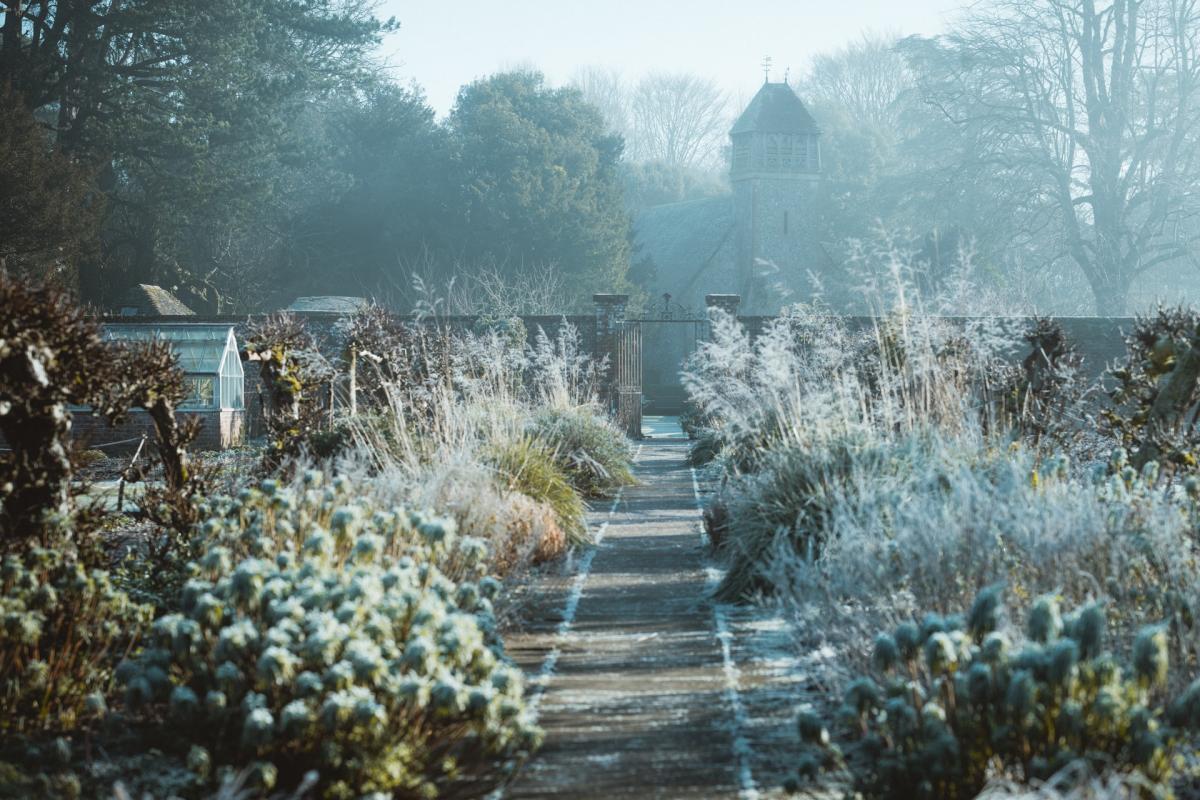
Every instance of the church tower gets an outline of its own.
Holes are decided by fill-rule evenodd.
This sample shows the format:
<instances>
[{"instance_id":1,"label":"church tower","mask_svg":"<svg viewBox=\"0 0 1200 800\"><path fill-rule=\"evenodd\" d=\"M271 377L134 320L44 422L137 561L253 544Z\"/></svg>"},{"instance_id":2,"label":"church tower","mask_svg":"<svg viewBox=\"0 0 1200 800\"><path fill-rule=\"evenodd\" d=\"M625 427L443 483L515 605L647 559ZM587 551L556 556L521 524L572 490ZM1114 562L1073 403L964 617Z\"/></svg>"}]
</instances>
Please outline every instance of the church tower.
<instances>
[{"instance_id":1,"label":"church tower","mask_svg":"<svg viewBox=\"0 0 1200 800\"><path fill-rule=\"evenodd\" d=\"M738 277L744 306L749 312L768 310L778 301L768 289L777 282L792 283L816 262L812 220L821 168L820 130L807 108L787 83L765 83L732 127L731 181L734 194L734 232Z\"/></svg>"}]
</instances>

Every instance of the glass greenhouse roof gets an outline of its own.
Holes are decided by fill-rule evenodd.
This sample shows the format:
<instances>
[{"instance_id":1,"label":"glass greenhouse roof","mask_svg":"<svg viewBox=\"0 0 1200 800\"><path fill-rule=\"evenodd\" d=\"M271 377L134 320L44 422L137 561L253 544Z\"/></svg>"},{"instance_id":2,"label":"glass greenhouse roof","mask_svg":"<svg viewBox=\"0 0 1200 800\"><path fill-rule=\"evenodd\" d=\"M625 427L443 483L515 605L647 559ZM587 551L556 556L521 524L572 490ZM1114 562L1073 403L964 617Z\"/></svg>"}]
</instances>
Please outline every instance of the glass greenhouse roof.
<instances>
[{"instance_id":1,"label":"glass greenhouse roof","mask_svg":"<svg viewBox=\"0 0 1200 800\"><path fill-rule=\"evenodd\" d=\"M232 326L224 324L182 323L178 324L125 324L104 326L104 337L109 340L135 342L160 340L169 342L179 359L180 366L186 373L216 373L220 370L226 350L235 347L231 340Z\"/></svg>"}]
</instances>

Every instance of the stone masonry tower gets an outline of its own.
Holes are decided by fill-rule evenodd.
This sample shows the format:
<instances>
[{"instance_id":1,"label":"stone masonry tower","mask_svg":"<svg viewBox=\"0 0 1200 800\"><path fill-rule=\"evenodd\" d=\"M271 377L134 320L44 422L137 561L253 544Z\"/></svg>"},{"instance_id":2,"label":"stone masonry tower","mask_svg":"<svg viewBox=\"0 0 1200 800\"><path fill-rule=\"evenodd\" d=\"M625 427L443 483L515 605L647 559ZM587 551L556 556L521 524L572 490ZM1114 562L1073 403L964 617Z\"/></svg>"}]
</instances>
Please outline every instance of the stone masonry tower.
<instances>
[{"instance_id":1,"label":"stone masonry tower","mask_svg":"<svg viewBox=\"0 0 1200 800\"><path fill-rule=\"evenodd\" d=\"M814 241L812 219L821 169L820 128L788 83L765 83L731 129L732 150L731 175L734 197L735 247L739 285L747 313L766 310L773 302L768 288L776 282L791 283L813 264ZM774 276L768 275L771 265L779 270Z\"/></svg>"}]
</instances>

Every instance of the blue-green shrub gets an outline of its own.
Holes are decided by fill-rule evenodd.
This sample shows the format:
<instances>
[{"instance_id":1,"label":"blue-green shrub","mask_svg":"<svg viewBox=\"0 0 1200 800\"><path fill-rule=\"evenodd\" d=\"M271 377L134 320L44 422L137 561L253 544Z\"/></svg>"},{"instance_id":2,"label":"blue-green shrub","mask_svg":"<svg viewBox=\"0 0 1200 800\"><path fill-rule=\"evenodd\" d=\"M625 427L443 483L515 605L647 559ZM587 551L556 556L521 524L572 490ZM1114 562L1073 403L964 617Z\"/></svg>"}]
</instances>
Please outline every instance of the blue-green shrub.
<instances>
[{"instance_id":1,"label":"blue-green shrub","mask_svg":"<svg viewBox=\"0 0 1200 800\"><path fill-rule=\"evenodd\" d=\"M318 473L308 473L304 485L290 490L269 482L234 499L215 502L204 532L210 543L182 592L180 610L155 622L145 651L122 669L128 707L163 722L163 732L203 784L227 769L251 767L259 788L294 788L309 770L318 771L320 797L351 798L377 792L402 797L431 797L493 782L505 764L532 751L541 736L522 706L522 673L506 662L490 608L498 582L478 575L487 547L482 541L457 535L451 520L396 509L374 512L355 503L344 480L326 486Z\"/></svg>"},{"instance_id":2,"label":"blue-green shrub","mask_svg":"<svg viewBox=\"0 0 1200 800\"><path fill-rule=\"evenodd\" d=\"M112 683L114 668L150 621L151 608L133 602L114 585L106 571L86 568L78 558L60 549L33 547L24 553L4 556L0 576L0 740L70 732L85 720L98 720L106 708L105 696Z\"/></svg>"},{"instance_id":3,"label":"blue-green shrub","mask_svg":"<svg viewBox=\"0 0 1200 800\"><path fill-rule=\"evenodd\" d=\"M1160 627L1146 627L1136 638L1128 664L1123 665L1105 650L1106 613L1095 603L1063 616L1054 596L1039 597L1027 613L1027 641L1017 645L998 629L1004 611L999 587L983 590L966 617L929 615L920 623L903 623L892 634L881 634L874 643L874 674L861 676L847 686L832 743L824 725L813 714L803 714L799 730L807 748L802 773L845 763L857 791L868 798L974 798L994 775L1025 783L1048 779L1070 764L1084 761L1094 773L1137 773L1152 782L1167 786L1179 764L1178 758L1200 724L1200 679L1173 699L1165 691L1169 665L1166 632Z\"/></svg>"}]
</instances>

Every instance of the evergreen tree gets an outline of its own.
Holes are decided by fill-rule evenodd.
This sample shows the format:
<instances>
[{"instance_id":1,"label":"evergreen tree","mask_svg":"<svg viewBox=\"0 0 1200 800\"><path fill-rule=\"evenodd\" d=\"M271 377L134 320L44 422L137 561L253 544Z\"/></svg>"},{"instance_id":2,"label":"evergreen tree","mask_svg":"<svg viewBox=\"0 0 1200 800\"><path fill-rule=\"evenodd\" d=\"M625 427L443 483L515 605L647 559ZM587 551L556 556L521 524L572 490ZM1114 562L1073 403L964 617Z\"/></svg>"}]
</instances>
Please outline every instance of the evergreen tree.
<instances>
[{"instance_id":1,"label":"evergreen tree","mask_svg":"<svg viewBox=\"0 0 1200 800\"><path fill-rule=\"evenodd\" d=\"M358 85L370 73L369 51L394 24L375 19L372 0L207 0L32 0L0 4L0 72L16 86L30 109L54 116L58 146L71 155L103 157L110 165L101 182L113 201L114 218L106 233L106 274L84 276L94 292L143 280L181 284L219 309L230 266L216 257L230 237L242 237L267 224L259 215L281 203L278 178L301 147L289 134L290 124L314 98Z\"/></svg>"},{"instance_id":2,"label":"evergreen tree","mask_svg":"<svg viewBox=\"0 0 1200 800\"><path fill-rule=\"evenodd\" d=\"M54 146L51 136L27 109L10 85L0 85L0 270L20 278L49 281L63 287L74 287L79 260L94 251L104 199L95 186L94 170L71 159Z\"/></svg>"},{"instance_id":3,"label":"evergreen tree","mask_svg":"<svg viewBox=\"0 0 1200 800\"><path fill-rule=\"evenodd\" d=\"M629 262L629 217L624 207L619 162L623 146L621 138L608 132L599 112L574 88L549 89L541 73L520 71L497 74L462 88L448 123L462 213L462 247L469 263L492 260L503 269L515 270L534 265L554 264L580 299L591 291L610 290L623 285Z\"/></svg>"}]
</instances>

